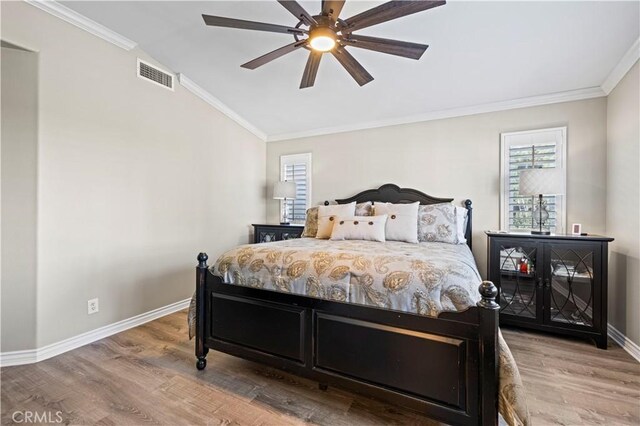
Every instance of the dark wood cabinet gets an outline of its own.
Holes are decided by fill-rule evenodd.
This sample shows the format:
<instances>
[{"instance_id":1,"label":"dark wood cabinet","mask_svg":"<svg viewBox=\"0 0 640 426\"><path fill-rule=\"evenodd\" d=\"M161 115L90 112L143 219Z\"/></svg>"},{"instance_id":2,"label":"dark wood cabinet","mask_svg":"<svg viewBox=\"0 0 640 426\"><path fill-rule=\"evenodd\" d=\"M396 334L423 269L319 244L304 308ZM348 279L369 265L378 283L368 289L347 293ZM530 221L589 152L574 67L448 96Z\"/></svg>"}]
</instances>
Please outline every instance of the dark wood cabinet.
<instances>
[{"instance_id":1,"label":"dark wood cabinet","mask_svg":"<svg viewBox=\"0 0 640 426\"><path fill-rule=\"evenodd\" d=\"M285 225L253 224L254 230L254 243L261 243L285 240L297 238L300 238L304 228L304 225Z\"/></svg>"},{"instance_id":2,"label":"dark wood cabinet","mask_svg":"<svg viewBox=\"0 0 640 426\"><path fill-rule=\"evenodd\" d=\"M594 339L599 348L606 349L607 345L607 261L608 243L614 239L602 236L534 235L522 233L498 233L488 232L488 279L497 286L501 325L513 325L551 332Z\"/></svg>"}]
</instances>

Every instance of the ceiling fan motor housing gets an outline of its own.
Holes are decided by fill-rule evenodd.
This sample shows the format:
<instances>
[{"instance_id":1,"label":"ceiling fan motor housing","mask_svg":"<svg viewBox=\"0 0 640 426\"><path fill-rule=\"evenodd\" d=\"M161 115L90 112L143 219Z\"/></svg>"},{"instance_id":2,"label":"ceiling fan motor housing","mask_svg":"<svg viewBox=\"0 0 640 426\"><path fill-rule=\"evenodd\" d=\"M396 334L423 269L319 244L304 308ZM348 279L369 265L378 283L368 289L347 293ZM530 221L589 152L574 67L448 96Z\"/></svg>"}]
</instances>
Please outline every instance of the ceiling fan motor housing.
<instances>
[{"instance_id":1,"label":"ceiling fan motor housing","mask_svg":"<svg viewBox=\"0 0 640 426\"><path fill-rule=\"evenodd\" d=\"M310 27L308 41L311 48L320 51L329 51L334 48L337 42L337 35L335 31L330 27L323 25L321 25Z\"/></svg>"}]
</instances>

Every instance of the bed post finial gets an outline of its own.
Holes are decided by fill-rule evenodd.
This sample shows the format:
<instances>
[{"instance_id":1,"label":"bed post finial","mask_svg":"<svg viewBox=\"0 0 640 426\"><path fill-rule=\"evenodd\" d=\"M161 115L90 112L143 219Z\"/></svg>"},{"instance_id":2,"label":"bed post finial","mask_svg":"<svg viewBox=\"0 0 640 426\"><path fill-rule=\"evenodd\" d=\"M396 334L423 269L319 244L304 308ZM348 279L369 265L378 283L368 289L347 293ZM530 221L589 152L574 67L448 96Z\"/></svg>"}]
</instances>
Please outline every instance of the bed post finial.
<instances>
[{"instance_id":1,"label":"bed post finial","mask_svg":"<svg viewBox=\"0 0 640 426\"><path fill-rule=\"evenodd\" d=\"M472 201L470 199L466 199L464 202L465 207L468 209L472 209Z\"/></svg>"},{"instance_id":2,"label":"bed post finial","mask_svg":"<svg viewBox=\"0 0 640 426\"><path fill-rule=\"evenodd\" d=\"M201 268L206 268L207 266L208 255L206 253L202 252L197 256L198 263L199 261L198 267Z\"/></svg>"},{"instance_id":3,"label":"bed post finial","mask_svg":"<svg viewBox=\"0 0 640 426\"><path fill-rule=\"evenodd\" d=\"M481 300L476 304L480 307L487 309L495 310L500 308L499 304L495 300L498 293L496 286L490 281L482 281L478 289L481 295Z\"/></svg>"}]
</instances>

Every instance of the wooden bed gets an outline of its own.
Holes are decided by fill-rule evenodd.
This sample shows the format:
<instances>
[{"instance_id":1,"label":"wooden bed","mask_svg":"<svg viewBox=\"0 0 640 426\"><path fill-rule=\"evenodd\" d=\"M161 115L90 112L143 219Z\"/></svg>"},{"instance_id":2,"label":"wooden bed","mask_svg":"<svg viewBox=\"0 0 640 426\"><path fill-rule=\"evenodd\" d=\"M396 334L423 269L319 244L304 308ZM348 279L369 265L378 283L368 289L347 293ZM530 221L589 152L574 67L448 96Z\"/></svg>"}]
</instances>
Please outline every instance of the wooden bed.
<instances>
[{"instance_id":1,"label":"wooden bed","mask_svg":"<svg viewBox=\"0 0 640 426\"><path fill-rule=\"evenodd\" d=\"M479 288L481 299L477 306L460 313L442 313L436 318L291 294L227 284L208 270L206 253L200 253L198 257L196 292L196 345L197 369L205 369L208 350L212 349L275 367L318 381L321 389L333 385L404 406L446 423L483 425L498 424L498 305L495 301L497 290L491 282L484 281ZM453 200L432 197L414 189L405 189L388 183L377 189L365 191L347 199L335 200L339 203L374 201L378 202L436 204ZM465 235L471 248L471 201L467 199L468 219Z\"/></svg>"}]
</instances>

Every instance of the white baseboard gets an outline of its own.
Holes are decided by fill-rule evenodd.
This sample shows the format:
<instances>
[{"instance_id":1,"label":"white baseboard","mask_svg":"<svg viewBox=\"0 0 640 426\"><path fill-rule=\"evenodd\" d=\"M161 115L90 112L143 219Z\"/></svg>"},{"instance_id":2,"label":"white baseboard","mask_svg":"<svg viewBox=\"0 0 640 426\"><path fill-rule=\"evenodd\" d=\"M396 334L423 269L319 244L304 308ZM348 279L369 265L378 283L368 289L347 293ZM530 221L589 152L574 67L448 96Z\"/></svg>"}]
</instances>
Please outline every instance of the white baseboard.
<instances>
[{"instance_id":1,"label":"white baseboard","mask_svg":"<svg viewBox=\"0 0 640 426\"><path fill-rule=\"evenodd\" d=\"M608 326L608 334L611 339L620 346L634 358L640 363L640 346L639 346L628 338L618 330L610 324Z\"/></svg>"},{"instance_id":2,"label":"white baseboard","mask_svg":"<svg viewBox=\"0 0 640 426\"><path fill-rule=\"evenodd\" d=\"M37 349L16 351L0 353L0 366L3 367L35 363L55 356L129 329L189 307L190 299L185 299L157 309L81 334Z\"/></svg>"},{"instance_id":3,"label":"white baseboard","mask_svg":"<svg viewBox=\"0 0 640 426\"><path fill-rule=\"evenodd\" d=\"M55 356L107 337L135 327L186 308L190 305L190 298L174 303L94 330L36 349L0 353L0 366L4 367L35 363ZM608 334L610 338L640 363L640 347L615 328L608 324Z\"/></svg>"}]
</instances>

